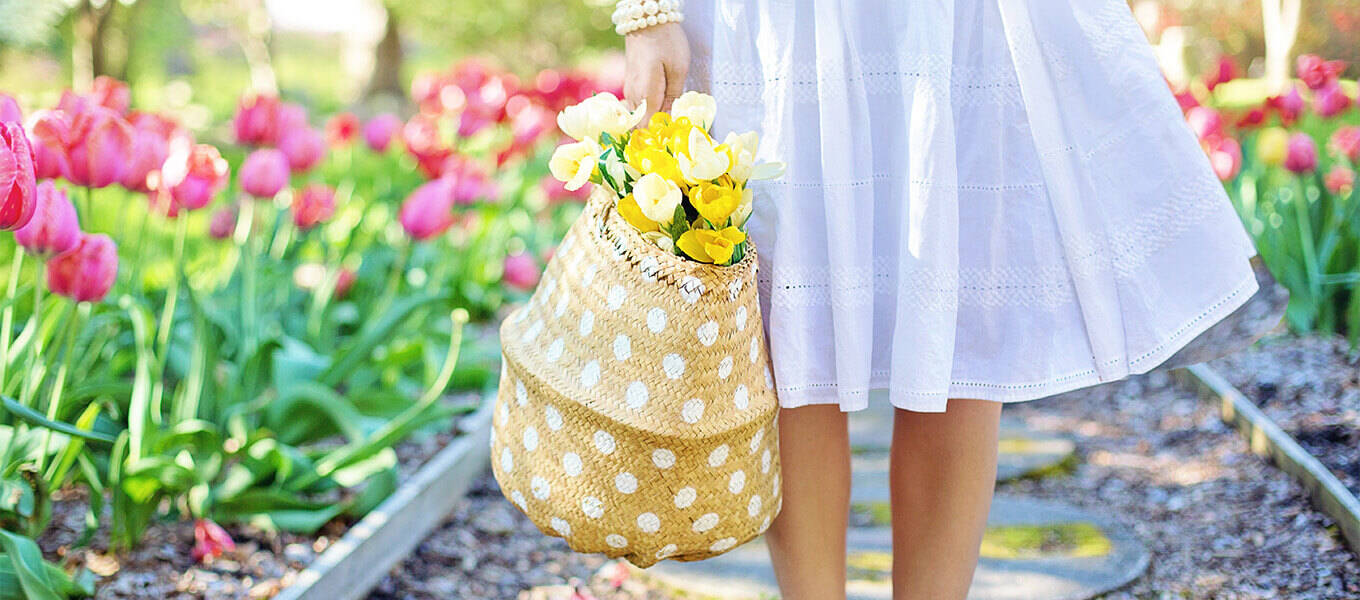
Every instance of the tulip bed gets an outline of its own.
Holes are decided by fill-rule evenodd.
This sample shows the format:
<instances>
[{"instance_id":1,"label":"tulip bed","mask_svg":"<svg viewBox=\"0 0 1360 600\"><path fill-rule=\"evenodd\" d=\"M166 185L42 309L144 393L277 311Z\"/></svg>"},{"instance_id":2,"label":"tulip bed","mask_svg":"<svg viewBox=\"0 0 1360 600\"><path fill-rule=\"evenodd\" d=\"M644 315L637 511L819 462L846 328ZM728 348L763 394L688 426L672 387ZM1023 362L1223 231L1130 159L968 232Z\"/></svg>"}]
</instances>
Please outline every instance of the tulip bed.
<instances>
[{"instance_id":1,"label":"tulip bed","mask_svg":"<svg viewBox=\"0 0 1360 600\"><path fill-rule=\"evenodd\" d=\"M1353 345L1360 344L1360 214L1360 200L1355 191L1355 171L1360 165L1360 112L1356 108L1356 83L1338 79L1346 65L1306 54L1297 59L1297 81L1290 82L1282 94L1261 98L1262 82L1235 77L1238 70L1231 59L1222 59L1216 72L1177 94L1189 123L1199 137L1217 174L1225 185L1267 268L1291 292L1286 317L1293 330L1335 332L1346 335Z\"/></svg>"},{"instance_id":2,"label":"tulip bed","mask_svg":"<svg viewBox=\"0 0 1360 600\"><path fill-rule=\"evenodd\" d=\"M415 80L415 116L337 114L315 124L302 106L267 95L245 95L233 120L203 132L189 132L170 115L131 111L127 85L102 77L88 93L66 92L57 106L24 113L13 99L0 93L0 228L15 232L0 242L0 259L9 265L0 284L0 594L0 598L69 598L93 593L93 574L50 562L34 542L50 524L54 491L78 489L87 500L86 530L75 546L105 539L115 549L136 546L153 520L194 520L194 558L207 562L233 545L222 524L309 533L332 521L361 516L390 494L397 484L395 444L421 429L447 428L453 416L476 407L447 401L447 391L492 386L497 346L463 339L464 324L491 321L504 301L533 287L550 247L574 216L588 191L568 192L545 174L546 151L558 141L555 113L597 91L617 88L578 73L545 72L529 83L475 61Z\"/></svg>"}]
</instances>

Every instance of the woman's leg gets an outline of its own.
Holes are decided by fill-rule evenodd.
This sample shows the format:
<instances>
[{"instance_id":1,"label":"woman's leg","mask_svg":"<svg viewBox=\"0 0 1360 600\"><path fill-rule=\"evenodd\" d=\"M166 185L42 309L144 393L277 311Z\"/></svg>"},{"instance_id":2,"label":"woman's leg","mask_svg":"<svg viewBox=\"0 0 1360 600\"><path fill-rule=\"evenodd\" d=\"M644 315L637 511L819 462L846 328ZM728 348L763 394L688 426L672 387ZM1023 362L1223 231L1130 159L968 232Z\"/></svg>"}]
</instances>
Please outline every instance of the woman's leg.
<instances>
[{"instance_id":1,"label":"woman's leg","mask_svg":"<svg viewBox=\"0 0 1360 600\"><path fill-rule=\"evenodd\" d=\"M781 409L779 416L779 445L783 499L781 511L771 524L765 536L782 595L785 600L833 600L846 598L846 532L848 524L850 477L850 452L846 414L836 405L813 405L790 409Z\"/></svg>"},{"instance_id":2,"label":"woman's leg","mask_svg":"<svg viewBox=\"0 0 1360 600\"><path fill-rule=\"evenodd\" d=\"M970 586L994 489L997 462L1000 403L980 400L950 399L945 413L920 413L896 409L892 446L890 475L893 539L893 583L895 600L963 600Z\"/></svg>"}]
</instances>

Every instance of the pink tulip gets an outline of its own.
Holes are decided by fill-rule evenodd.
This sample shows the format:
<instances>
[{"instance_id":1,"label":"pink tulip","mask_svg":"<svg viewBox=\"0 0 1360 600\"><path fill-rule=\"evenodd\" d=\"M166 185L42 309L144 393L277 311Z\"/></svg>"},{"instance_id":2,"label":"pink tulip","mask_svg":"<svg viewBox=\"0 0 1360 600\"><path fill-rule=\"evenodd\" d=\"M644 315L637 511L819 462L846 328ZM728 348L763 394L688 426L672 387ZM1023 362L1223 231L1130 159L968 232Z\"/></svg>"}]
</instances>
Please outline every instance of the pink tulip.
<instances>
[{"instance_id":1,"label":"pink tulip","mask_svg":"<svg viewBox=\"0 0 1360 600\"><path fill-rule=\"evenodd\" d=\"M1360 126L1344 126L1334 132L1328 142L1328 148L1333 152L1346 157L1353 163L1360 163Z\"/></svg>"},{"instance_id":2,"label":"pink tulip","mask_svg":"<svg viewBox=\"0 0 1360 600\"><path fill-rule=\"evenodd\" d=\"M234 231L238 216L234 207L225 207L216 211L212 216L209 226L209 235L214 239L222 240L231 236Z\"/></svg>"},{"instance_id":3,"label":"pink tulip","mask_svg":"<svg viewBox=\"0 0 1360 600\"><path fill-rule=\"evenodd\" d=\"M453 196L455 205L470 205L480 201L493 201L499 198L499 192L487 173L483 168L469 158L456 154L452 154L445 160L441 169L441 177L450 177L454 178Z\"/></svg>"},{"instance_id":4,"label":"pink tulip","mask_svg":"<svg viewBox=\"0 0 1360 600\"><path fill-rule=\"evenodd\" d=\"M433 179L440 176L444 162L452 153L452 149L445 144L440 133L439 116L431 114L418 114L407 122L401 131L403 142L408 153L416 159L419 167L426 176Z\"/></svg>"},{"instance_id":5,"label":"pink tulip","mask_svg":"<svg viewBox=\"0 0 1360 600\"><path fill-rule=\"evenodd\" d=\"M299 230L306 231L319 224L328 220L335 214L335 191L326 185L318 184L313 184L305 187L293 196L292 212L294 223Z\"/></svg>"},{"instance_id":6,"label":"pink tulip","mask_svg":"<svg viewBox=\"0 0 1360 600\"><path fill-rule=\"evenodd\" d=\"M1222 116L1218 111L1208 107L1199 106L1189 109L1186 114L1187 121L1198 137L1202 140L1221 135L1223 130Z\"/></svg>"},{"instance_id":7,"label":"pink tulip","mask_svg":"<svg viewBox=\"0 0 1360 600\"><path fill-rule=\"evenodd\" d=\"M70 123L67 115L61 111L45 110L33 114L29 129L29 134L34 154L35 174L38 179L50 179L60 177L69 170L66 148L70 137Z\"/></svg>"},{"instance_id":8,"label":"pink tulip","mask_svg":"<svg viewBox=\"0 0 1360 600\"><path fill-rule=\"evenodd\" d=\"M1353 187L1355 179L1355 172L1349 167L1343 164L1337 163L1329 170L1324 177L1324 184L1327 189L1333 193L1339 195L1343 195L1349 192Z\"/></svg>"},{"instance_id":9,"label":"pink tulip","mask_svg":"<svg viewBox=\"0 0 1360 600\"><path fill-rule=\"evenodd\" d=\"M443 233L455 222L452 210L454 204L454 190L456 183L452 177L441 177L422 185L412 192L399 211L399 220L408 235L417 240L427 240Z\"/></svg>"},{"instance_id":10,"label":"pink tulip","mask_svg":"<svg viewBox=\"0 0 1360 600\"><path fill-rule=\"evenodd\" d=\"M540 270L538 264L528 253L521 252L506 257L503 268L504 272L503 279L507 285L517 290L526 291L532 290L538 282L540 275Z\"/></svg>"},{"instance_id":11,"label":"pink tulip","mask_svg":"<svg viewBox=\"0 0 1360 600\"><path fill-rule=\"evenodd\" d=\"M345 146L351 143L357 132L359 125L358 117L350 112L343 112L335 115L327 121L325 128L327 142L333 147Z\"/></svg>"},{"instance_id":12,"label":"pink tulip","mask_svg":"<svg viewBox=\"0 0 1360 600\"><path fill-rule=\"evenodd\" d=\"M17 122L0 122L0 230L15 230L23 227L29 223L35 211L36 197L36 181L33 161L34 156L23 128Z\"/></svg>"},{"instance_id":13,"label":"pink tulip","mask_svg":"<svg viewBox=\"0 0 1360 600\"><path fill-rule=\"evenodd\" d=\"M131 155L132 145L131 127L116 113L101 106L92 106L74 116L66 150L67 168L63 175L74 184L94 188L103 188L121 180Z\"/></svg>"},{"instance_id":14,"label":"pink tulip","mask_svg":"<svg viewBox=\"0 0 1360 600\"><path fill-rule=\"evenodd\" d=\"M155 191L161 196L157 201L167 216L176 216L180 210L196 210L207 206L228 183L229 166L216 147L206 144L194 144L186 138L178 138L172 143L168 156L161 169L159 181Z\"/></svg>"},{"instance_id":15,"label":"pink tulip","mask_svg":"<svg viewBox=\"0 0 1360 600\"><path fill-rule=\"evenodd\" d=\"M0 93L0 122L22 122L23 118L22 113L15 99L5 94Z\"/></svg>"},{"instance_id":16,"label":"pink tulip","mask_svg":"<svg viewBox=\"0 0 1360 600\"><path fill-rule=\"evenodd\" d=\"M402 126L402 122L396 116L389 113L385 113L376 116L363 126L363 137L368 147L375 152L381 153L386 151L393 137Z\"/></svg>"},{"instance_id":17,"label":"pink tulip","mask_svg":"<svg viewBox=\"0 0 1360 600\"><path fill-rule=\"evenodd\" d=\"M282 102L276 97L264 95L243 98L238 106L238 111L233 120L233 126L237 140L243 144L265 146L276 146L286 134L294 129L306 126L306 111L299 105Z\"/></svg>"},{"instance_id":18,"label":"pink tulip","mask_svg":"<svg viewBox=\"0 0 1360 600\"><path fill-rule=\"evenodd\" d=\"M1345 68L1345 62L1337 60L1325 61L1315 54L1307 54L1297 57L1297 75L1310 89L1318 90L1335 81Z\"/></svg>"},{"instance_id":19,"label":"pink tulip","mask_svg":"<svg viewBox=\"0 0 1360 600\"><path fill-rule=\"evenodd\" d=\"M121 116L127 114L131 102L130 90L127 84L112 77L102 75L95 78L89 98L94 103L109 109Z\"/></svg>"},{"instance_id":20,"label":"pink tulip","mask_svg":"<svg viewBox=\"0 0 1360 600\"><path fill-rule=\"evenodd\" d=\"M1350 107L1352 99L1344 93L1339 83L1333 81L1315 92L1313 100L1315 113L1323 117L1333 117L1343 112Z\"/></svg>"},{"instance_id":21,"label":"pink tulip","mask_svg":"<svg viewBox=\"0 0 1360 600\"><path fill-rule=\"evenodd\" d=\"M169 154L170 137L177 131L174 123L156 115L144 113L133 116L131 120L131 146L121 184L130 191L149 192L148 177L153 171L159 170Z\"/></svg>"},{"instance_id":22,"label":"pink tulip","mask_svg":"<svg viewBox=\"0 0 1360 600\"><path fill-rule=\"evenodd\" d=\"M1242 155L1240 145L1236 139L1229 137L1219 137L1208 142L1209 158L1214 171L1221 181L1230 181L1239 173L1242 163Z\"/></svg>"},{"instance_id":23,"label":"pink tulip","mask_svg":"<svg viewBox=\"0 0 1360 600\"><path fill-rule=\"evenodd\" d=\"M1285 168L1295 173L1301 174L1311 172L1317 168L1317 150L1313 140L1307 133L1296 133L1289 138L1286 156L1284 163Z\"/></svg>"},{"instance_id":24,"label":"pink tulip","mask_svg":"<svg viewBox=\"0 0 1360 600\"><path fill-rule=\"evenodd\" d=\"M1268 98L1266 102L1268 107L1277 111L1280 115L1282 122L1287 126L1293 123L1302 113L1304 106L1304 100L1297 87L1292 84L1286 93Z\"/></svg>"},{"instance_id":25,"label":"pink tulip","mask_svg":"<svg viewBox=\"0 0 1360 600\"><path fill-rule=\"evenodd\" d=\"M226 531L219 525L207 519L196 519L194 526L195 543L192 550L192 555L195 561L202 562L207 562L228 552L234 551L236 547L234 541Z\"/></svg>"},{"instance_id":26,"label":"pink tulip","mask_svg":"<svg viewBox=\"0 0 1360 600\"><path fill-rule=\"evenodd\" d=\"M77 302L97 302L103 299L115 282L118 266L118 257L115 243L107 235L82 233L74 247L50 259L47 264L48 286L52 292L69 298Z\"/></svg>"},{"instance_id":27,"label":"pink tulip","mask_svg":"<svg viewBox=\"0 0 1360 600\"><path fill-rule=\"evenodd\" d=\"M326 142L320 132L308 127L299 127L285 133L279 142L278 147L285 155L290 169L293 173L305 173L317 165L322 159L326 150Z\"/></svg>"},{"instance_id":28,"label":"pink tulip","mask_svg":"<svg viewBox=\"0 0 1360 600\"><path fill-rule=\"evenodd\" d=\"M57 189L53 181L45 180L36 187L36 202L33 216L27 225L16 230L14 234L17 243L32 254L47 257L65 252L73 248L79 240L80 231L75 208L64 191Z\"/></svg>"},{"instance_id":29,"label":"pink tulip","mask_svg":"<svg viewBox=\"0 0 1360 600\"><path fill-rule=\"evenodd\" d=\"M289 167L286 155L281 151L274 149L259 149L248 155L242 165L238 176L242 189L252 196L262 199L273 198L289 181Z\"/></svg>"}]
</instances>

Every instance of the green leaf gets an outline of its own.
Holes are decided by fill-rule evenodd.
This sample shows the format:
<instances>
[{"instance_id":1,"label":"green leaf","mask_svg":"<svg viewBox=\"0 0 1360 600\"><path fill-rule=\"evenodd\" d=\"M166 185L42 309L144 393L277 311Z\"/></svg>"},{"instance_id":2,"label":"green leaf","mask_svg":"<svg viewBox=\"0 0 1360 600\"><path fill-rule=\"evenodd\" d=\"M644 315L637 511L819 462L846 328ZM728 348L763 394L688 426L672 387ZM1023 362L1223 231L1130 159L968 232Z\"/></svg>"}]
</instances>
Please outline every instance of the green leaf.
<instances>
[{"instance_id":1,"label":"green leaf","mask_svg":"<svg viewBox=\"0 0 1360 600\"><path fill-rule=\"evenodd\" d=\"M292 385L313 381L330 366L330 358L319 354L304 342L287 336L282 336L280 347L273 352L272 359L274 386L280 396L286 395Z\"/></svg>"},{"instance_id":2,"label":"green leaf","mask_svg":"<svg viewBox=\"0 0 1360 600\"><path fill-rule=\"evenodd\" d=\"M35 502L33 491L26 481L18 477L11 477L0 480L0 511L9 512L25 518L32 516Z\"/></svg>"},{"instance_id":3,"label":"green leaf","mask_svg":"<svg viewBox=\"0 0 1360 600\"><path fill-rule=\"evenodd\" d=\"M358 425L365 419L350 403L330 388L311 381L299 381L290 385L286 392L282 392L279 398L270 403L266 410L265 424L278 433L280 440L290 444L314 440L327 435L332 431L338 431L351 442L361 439L365 435Z\"/></svg>"},{"instance_id":4,"label":"green leaf","mask_svg":"<svg viewBox=\"0 0 1360 600\"><path fill-rule=\"evenodd\" d=\"M40 413L19 403L8 396L0 397L0 404L9 412L29 423L69 435L87 440L108 444L112 444L115 438L104 433L85 430L64 422L50 420Z\"/></svg>"},{"instance_id":5,"label":"green leaf","mask_svg":"<svg viewBox=\"0 0 1360 600\"><path fill-rule=\"evenodd\" d=\"M8 558L10 567L22 593L22 597L31 600L62 600L62 595L57 592L50 577L40 550L34 541L0 528L0 550L3 550L3 557Z\"/></svg>"},{"instance_id":6,"label":"green leaf","mask_svg":"<svg viewBox=\"0 0 1360 600\"><path fill-rule=\"evenodd\" d=\"M329 387L335 387L352 371L361 363L369 359L373 351L378 345L391 339L395 330L413 313L421 308L448 299L442 294L424 293L401 299L378 318L372 321L348 344L334 357L331 366L318 377L318 382Z\"/></svg>"}]
</instances>

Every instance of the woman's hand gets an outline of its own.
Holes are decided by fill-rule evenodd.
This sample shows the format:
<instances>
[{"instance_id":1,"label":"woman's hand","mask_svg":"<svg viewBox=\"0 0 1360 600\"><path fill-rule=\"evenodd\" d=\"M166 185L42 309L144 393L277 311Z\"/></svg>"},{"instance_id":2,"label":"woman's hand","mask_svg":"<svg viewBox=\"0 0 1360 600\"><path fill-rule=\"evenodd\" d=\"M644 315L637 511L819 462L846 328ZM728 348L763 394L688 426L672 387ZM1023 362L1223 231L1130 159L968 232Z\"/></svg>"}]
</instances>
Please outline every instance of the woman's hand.
<instances>
[{"instance_id":1,"label":"woman's hand","mask_svg":"<svg viewBox=\"0 0 1360 600\"><path fill-rule=\"evenodd\" d=\"M646 124L654 112L670 110L671 102L682 94L690 62L690 52L688 42L682 27L677 23L665 23L628 33L625 37L626 68L624 86L624 96L633 107L646 100L646 113L641 124Z\"/></svg>"}]
</instances>

